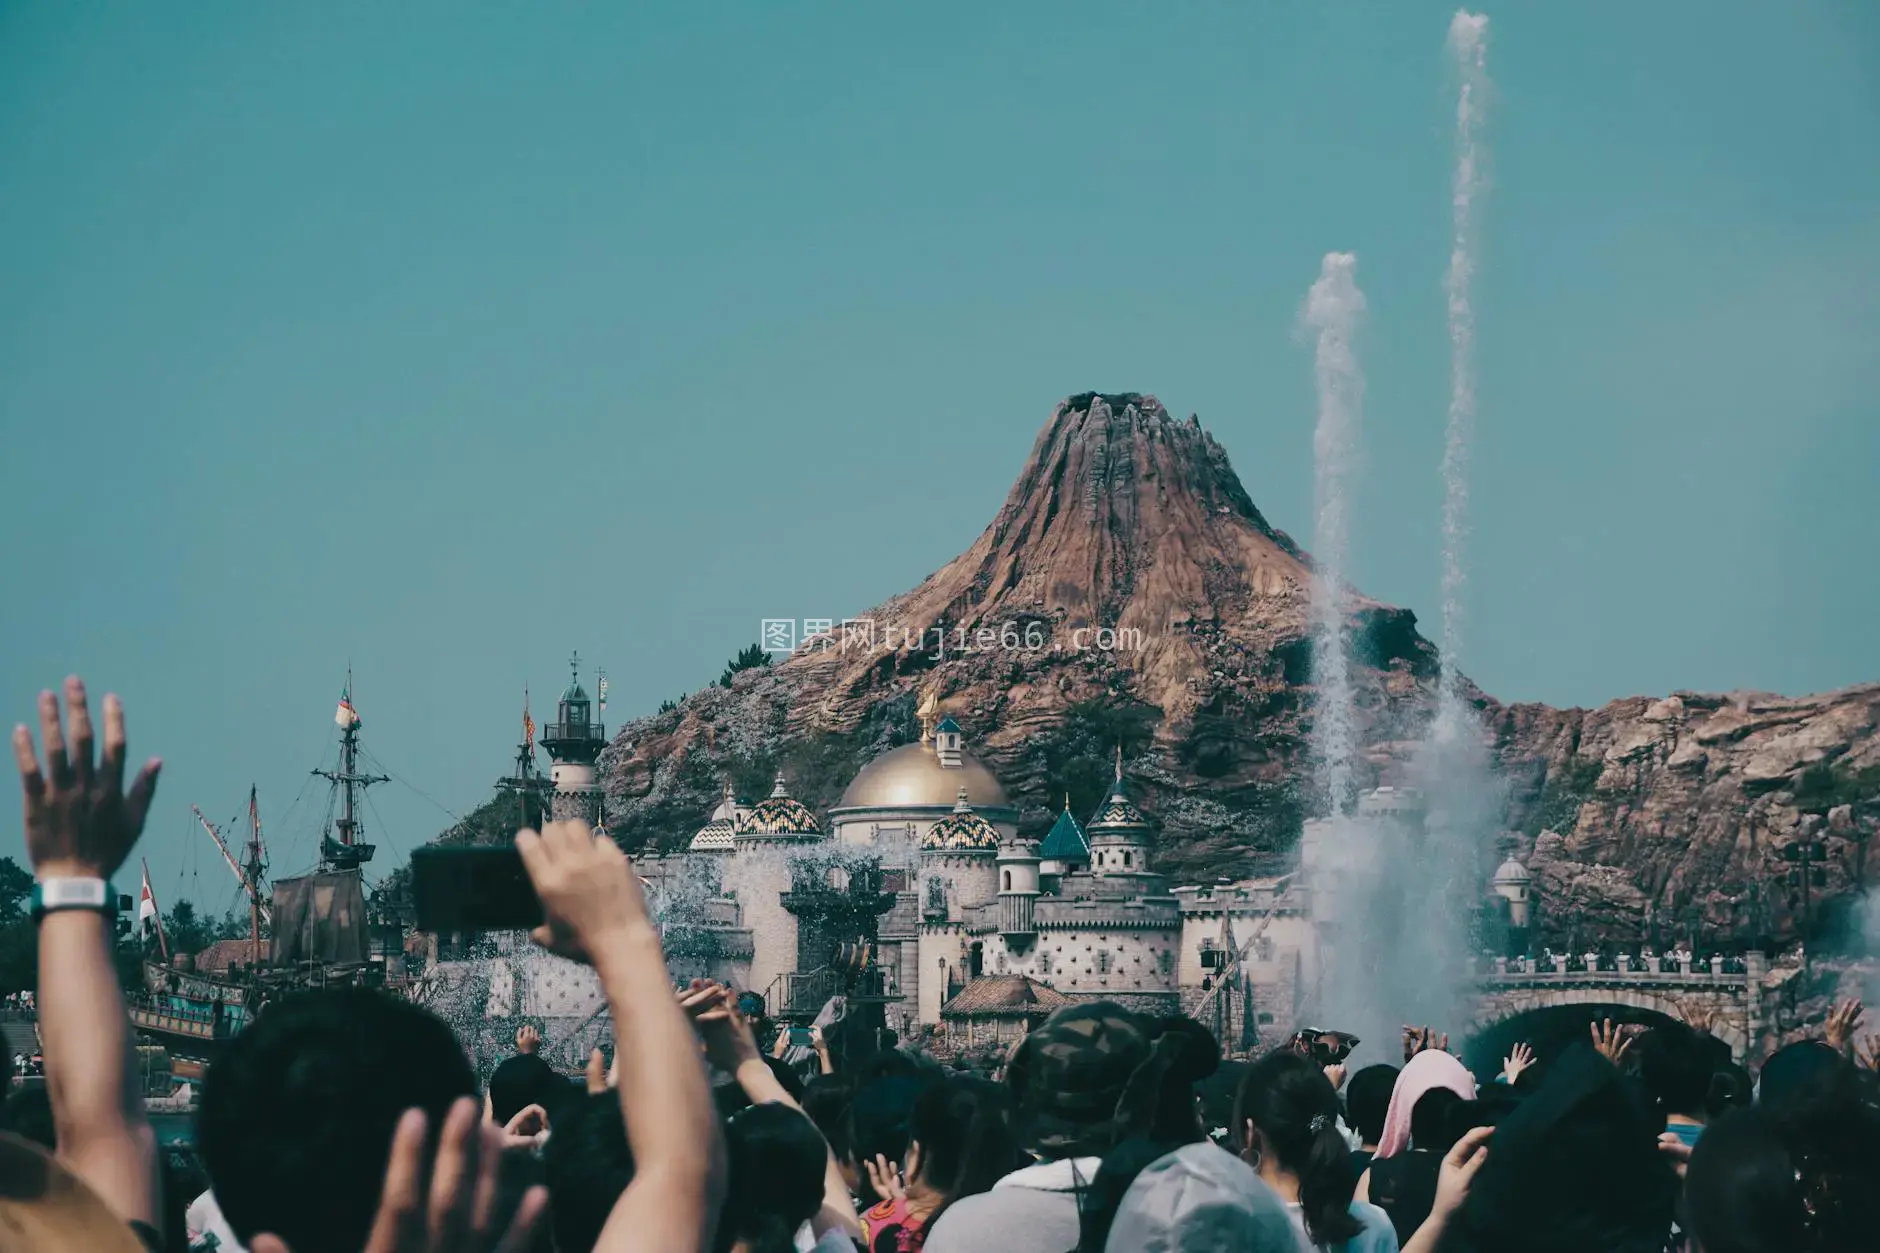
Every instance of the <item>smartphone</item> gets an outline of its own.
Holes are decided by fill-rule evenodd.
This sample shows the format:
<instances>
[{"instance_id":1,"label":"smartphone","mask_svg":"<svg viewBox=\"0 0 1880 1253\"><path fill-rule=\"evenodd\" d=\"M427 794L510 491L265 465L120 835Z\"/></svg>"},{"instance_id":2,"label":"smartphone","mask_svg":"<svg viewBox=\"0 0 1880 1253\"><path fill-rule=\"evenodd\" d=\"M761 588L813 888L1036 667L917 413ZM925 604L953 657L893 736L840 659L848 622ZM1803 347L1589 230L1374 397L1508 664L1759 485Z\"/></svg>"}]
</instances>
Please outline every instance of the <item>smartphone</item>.
<instances>
[{"instance_id":1,"label":"smartphone","mask_svg":"<svg viewBox=\"0 0 1880 1253\"><path fill-rule=\"evenodd\" d=\"M789 1033L789 1042L793 1045L807 1048L813 1046L813 1036L809 1027L793 1026L788 1029Z\"/></svg>"},{"instance_id":2,"label":"smartphone","mask_svg":"<svg viewBox=\"0 0 1880 1253\"><path fill-rule=\"evenodd\" d=\"M471 932L530 929L544 922L543 910L517 850L513 845L485 847L421 847L411 854L412 883L417 929L426 933Z\"/></svg>"}]
</instances>

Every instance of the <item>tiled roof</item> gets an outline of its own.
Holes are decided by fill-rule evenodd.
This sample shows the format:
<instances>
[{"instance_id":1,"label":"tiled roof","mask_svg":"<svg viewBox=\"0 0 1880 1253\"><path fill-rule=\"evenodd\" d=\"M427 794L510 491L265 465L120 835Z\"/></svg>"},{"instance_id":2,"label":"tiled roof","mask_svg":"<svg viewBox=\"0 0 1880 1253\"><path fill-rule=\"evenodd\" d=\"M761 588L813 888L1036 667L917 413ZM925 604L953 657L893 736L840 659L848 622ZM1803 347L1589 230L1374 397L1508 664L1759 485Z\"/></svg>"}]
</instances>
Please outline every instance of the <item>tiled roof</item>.
<instances>
[{"instance_id":1,"label":"tiled roof","mask_svg":"<svg viewBox=\"0 0 1880 1253\"><path fill-rule=\"evenodd\" d=\"M974 979L941 1010L942 1017L1013 1016L1043 1017L1070 1003L1070 998L1035 980L1023 975L993 975Z\"/></svg>"},{"instance_id":2,"label":"tiled roof","mask_svg":"<svg viewBox=\"0 0 1880 1253\"><path fill-rule=\"evenodd\" d=\"M1038 850L1039 857L1044 860L1066 861L1088 861L1091 855L1089 845L1083 830L1069 810L1067 797L1066 805Z\"/></svg>"},{"instance_id":3,"label":"tiled roof","mask_svg":"<svg viewBox=\"0 0 1880 1253\"><path fill-rule=\"evenodd\" d=\"M262 939L258 945L251 938L218 940L195 955L194 964L198 972L224 972L237 965L252 965L267 958L269 941Z\"/></svg>"},{"instance_id":4,"label":"tiled roof","mask_svg":"<svg viewBox=\"0 0 1880 1253\"><path fill-rule=\"evenodd\" d=\"M813 812L806 806L788 795L782 771L777 774L772 795L753 806L736 820L736 835L820 835L820 826Z\"/></svg>"},{"instance_id":5,"label":"tiled roof","mask_svg":"<svg viewBox=\"0 0 1880 1253\"><path fill-rule=\"evenodd\" d=\"M922 838L921 847L923 851L963 851L967 852L996 851L1002 839L996 827L972 809L967 798L967 791L963 786L959 791L954 811L932 826Z\"/></svg>"},{"instance_id":6,"label":"tiled roof","mask_svg":"<svg viewBox=\"0 0 1880 1253\"><path fill-rule=\"evenodd\" d=\"M936 733L944 732L957 734L961 732L961 728L951 716L947 716L936 726Z\"/></svg>"},{"instance_id":7,"label":"tiled roof","mask_svg":"<svg viewBox=\"0 0 1880 1253\"><path fill-rule=\"evenodd\" d=\"M694 835L688 847L690 851L726 851L734 848L735 824L732 819L715 817Z\"/></svg>"},{"instance_id":8,"label":"tiled roof","mask_svg":"<svg viewBox=\"0 0 1880 1253\"><path fill-rule=\"evenodd\" d=\"M1086 828L1088 832L1093 834L1105 831L1147 831L1150 827L1148 820L1128 797L1120 775L1113 785L1112 790Z\"/></svg>"}]
</instances>

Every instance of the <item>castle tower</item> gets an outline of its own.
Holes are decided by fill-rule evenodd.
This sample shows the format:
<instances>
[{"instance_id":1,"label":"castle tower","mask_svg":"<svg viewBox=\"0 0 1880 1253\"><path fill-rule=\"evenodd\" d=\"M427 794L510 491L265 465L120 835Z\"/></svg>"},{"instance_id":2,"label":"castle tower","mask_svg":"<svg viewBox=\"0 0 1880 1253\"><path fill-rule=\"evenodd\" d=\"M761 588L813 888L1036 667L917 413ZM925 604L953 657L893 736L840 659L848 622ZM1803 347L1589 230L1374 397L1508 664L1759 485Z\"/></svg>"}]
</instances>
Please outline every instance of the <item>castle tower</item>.
<instances>
[{"instance_id":1,"label":"castle tower","mask_svg":"<svg viewBox=\"0 0 1880 1253\"><path fill-rule=\"evenodd\" d=\"M935 752L943 769L960 769L962 764L962 733L959 725L949 715L936 726L934 733Z\"/></svg>"},{"instance_id":2,"label":"castle tower","mask_svg":"<svg viewBox=\"0 0 1880 1253\"><path fill-rule=\"evenodd\" d=\"M1067 793L1063 809L1038 850L1041 860L1040 873L1048 886L1060 881L1066 875L1089 866L1091 862L1091 848L1084 830L1071 812Z\"/></svg>"},{"instance_id":3,"label":"castle tower","mask_svg":"<svg viewBox=\"0 0 1880 1253\"><path fill-rule=\"evenodd\" d=\"M998 851L996 861L999 877L999 902L1000 930L1009 947L1021 947L1028 944L1035 935L1034 906L1041 889L1039 845L1034 841L1015 838L1002 843Z\"/></svg>"},{"instance_id":4,"label":"castle tower","mask_svg":"<svg viewBox=\"0 0 1880 1253\"><path fill-rule=\"evenodd\" d=\"M1088 836L1093 870L1098 877L1111 877L1141 875L1149 872L1152 830L1147 819L1128 797L1123 778L1121 745L1116 750L1115 778L1111 791L1085 830Z\"/></svg>"},{"instance_id":5,"label":"castle tower","mask_svg":"<svg viewBox=\"0 0 1880 1253\"><path fill-rule=\"evenodd\" d=\"M1530 925L1531 874L1517 859L1510 855L1497 870L1492 881L1492 893L1508 902L1510 926L1519 931L1525 931Z\"/></svg>"},{"instance_id":6,"label":"castle tower","mask_svg":"<svg viewBox=\"0 0 1880 1253\"><path fill-rule=\"evenodd\" d=\"M598 757L607 744L604 726L592 717L590 698L578 680L578 654L571 658L571 681L560 697L557 720L545 727L541 743L550 756L553 793L550 799L551 817L556 820L581 820L597 828L603 825L604 801L597 770Z\"/></svg>"},{"instance_id":7,"label":"castle tower","mask_svg":"<svg viewBox=\"0 0 1880 1253\"><path fill-rule=\"evenodd\" d=\"M794 854L803 846L822 841L821 826L808 806L790 796L783 773L777 772L771 795L734 816L733 851L723 875L724 886L738 903L739 916L754 938L749 988L773 1000L773 1009L781 1004L779 977L799 969L800 929L798 916L788 905L795 883Z\"/></svg>"}]
</instances>

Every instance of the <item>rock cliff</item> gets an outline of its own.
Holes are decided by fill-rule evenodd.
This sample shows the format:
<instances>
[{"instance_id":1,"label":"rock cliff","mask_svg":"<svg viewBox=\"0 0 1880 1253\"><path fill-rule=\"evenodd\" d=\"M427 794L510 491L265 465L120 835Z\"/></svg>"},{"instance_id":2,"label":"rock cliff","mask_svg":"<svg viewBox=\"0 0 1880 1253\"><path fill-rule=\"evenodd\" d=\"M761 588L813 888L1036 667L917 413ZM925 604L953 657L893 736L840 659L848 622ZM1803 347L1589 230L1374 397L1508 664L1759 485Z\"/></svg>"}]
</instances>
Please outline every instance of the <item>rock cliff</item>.
<instances>
[{"instance_id":1,"label":"rock cliff","mask_svg":"<svg viewBox=\"0 0 1880 1253\"><path fill-rule=\"evenodd\" d=\"M745 795L760 794L780 766L800 799L826 808L870 756L916 735L915 705L929 694L966 729L970 748L1000 774L1030 829L1042 832L1067 792L1080 812L1094 808L1120 743L1139 799L1161 824L1161 863L1180 883L1283 866L1313 801L1306 785L1311 712L1310 557L1260 515L1217 444L1194 419L1175 420L1153 396L1084 394L1057 405L998 515L968 550L913 588L771 665L745 670L662 713L626 724L604 758L614 833L629 846L675 846L704 820L728 772ZM1508 783L1507 838L1531 857L1548 928L1618 936L1692 919L1782 931L1794 925L1774 853L1818 833L1836 858L1821 892L1831 901L1845 897L1880 782L1880 684L1813 698L1679 695L1617 701L1597 711L1500 704L1468 688ZM1352 592L1350 636L1366 785L1398 781L1432 711L1437 657L1410 613Z\"/></svg>"}]
</instances>

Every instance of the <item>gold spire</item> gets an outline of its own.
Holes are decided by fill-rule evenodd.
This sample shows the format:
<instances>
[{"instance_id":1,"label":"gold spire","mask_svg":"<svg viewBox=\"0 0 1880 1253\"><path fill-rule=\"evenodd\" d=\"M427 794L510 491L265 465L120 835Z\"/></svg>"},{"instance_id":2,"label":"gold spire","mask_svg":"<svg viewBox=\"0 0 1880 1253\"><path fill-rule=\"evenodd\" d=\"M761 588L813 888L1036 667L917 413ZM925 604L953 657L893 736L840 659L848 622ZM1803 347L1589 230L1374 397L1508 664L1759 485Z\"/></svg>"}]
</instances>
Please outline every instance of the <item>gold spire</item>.
<instances>
[{"instance_id":1,"label":"gold spire","mask_svg":"<svg viewBox=\"0 0 1880 1253\"><path fill-rule=\"evenodd\" d=\"M930 689L923 696L916 713L921 725L921 743L927 743L933 740L938 719L938 703L934 691Z\"/></svg>"},{"instance_id":2,"label":"gold spire","mask_svg":"<svg viewBox=\"0 0 1880 1253\"><path fill-rule=\"evenodd\" d=\"M1123 778L1123 762L1122 747L1119 740L1115 747L1115 778L1119 784Z\"/></svg>"}]
</instances>

